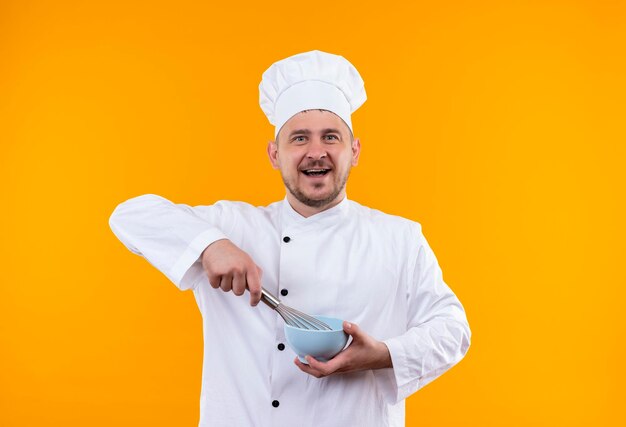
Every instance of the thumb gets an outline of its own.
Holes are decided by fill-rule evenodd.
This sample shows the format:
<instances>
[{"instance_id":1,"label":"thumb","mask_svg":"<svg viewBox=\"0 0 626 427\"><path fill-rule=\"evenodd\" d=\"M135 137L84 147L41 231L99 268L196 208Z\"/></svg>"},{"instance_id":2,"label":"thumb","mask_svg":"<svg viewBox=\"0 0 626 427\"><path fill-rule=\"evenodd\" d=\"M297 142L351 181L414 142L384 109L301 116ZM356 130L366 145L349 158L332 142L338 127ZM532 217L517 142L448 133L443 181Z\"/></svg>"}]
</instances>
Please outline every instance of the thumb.
<instances>
[{"instance_id":1,"label":"thumb","mask_svg":"<svg viewBox=\"0 0 626 427\"><path fill-rule=\"evenodd\" d=\"M357 338L361 336L361 331L357 324L346 321L344 321L343 324L343 329L346 333L354 338Z\"/></svg>"}]
</instances>

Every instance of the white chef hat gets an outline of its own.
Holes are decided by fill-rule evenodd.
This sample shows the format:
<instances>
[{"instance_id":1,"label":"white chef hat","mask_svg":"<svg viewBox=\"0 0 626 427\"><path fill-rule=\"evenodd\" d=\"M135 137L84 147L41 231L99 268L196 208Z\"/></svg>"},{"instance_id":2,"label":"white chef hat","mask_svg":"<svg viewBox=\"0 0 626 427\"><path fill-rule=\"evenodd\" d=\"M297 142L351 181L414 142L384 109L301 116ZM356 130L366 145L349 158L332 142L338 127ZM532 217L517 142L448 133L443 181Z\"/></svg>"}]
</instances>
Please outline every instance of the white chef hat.
<instances>
[{"instance_id":1,"label":"white chef hat","mask_svg":"<svg viewBox=\"0 0 626 427\"><path fill-rule=\"evenodd\" d=\"M366 100L366 94L363 81L357 70L351 63L341 56L315 50L292 56L274 63L263 73L262 80L259 86L261 108L271 124L275 125L275 137L286 122L293 116L302 111L310 109L322 109L330 111L339 116L348 126L352 132L351 113L358 109Z\"/></svg>"}]
</instances>

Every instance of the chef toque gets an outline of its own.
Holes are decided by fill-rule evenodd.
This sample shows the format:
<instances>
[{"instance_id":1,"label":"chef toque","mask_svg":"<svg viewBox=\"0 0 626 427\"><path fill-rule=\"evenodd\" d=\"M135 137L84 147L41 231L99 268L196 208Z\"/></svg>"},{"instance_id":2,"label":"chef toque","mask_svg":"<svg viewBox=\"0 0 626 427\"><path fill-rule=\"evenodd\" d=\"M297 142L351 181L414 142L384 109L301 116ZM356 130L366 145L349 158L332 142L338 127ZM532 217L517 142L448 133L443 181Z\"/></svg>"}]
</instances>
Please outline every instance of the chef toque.
<instances>
[{"instance_id":1,"label":"chef toque","mask_svg":"<svg viewBox=\"0 0 626 427\"><path fill-rule=\"evenodd\" d=\"M342 56L327 53L316 50L295 55L274 63L263 73L262 80L259 86L261 108L271 124L275 126L275 137L286 122L296 114L302 111L312 109L324 109L332 112L342 118L352 132L351 113L358 109L367 99L363 80L354 66Z\"/></svg>"}]
</instances>

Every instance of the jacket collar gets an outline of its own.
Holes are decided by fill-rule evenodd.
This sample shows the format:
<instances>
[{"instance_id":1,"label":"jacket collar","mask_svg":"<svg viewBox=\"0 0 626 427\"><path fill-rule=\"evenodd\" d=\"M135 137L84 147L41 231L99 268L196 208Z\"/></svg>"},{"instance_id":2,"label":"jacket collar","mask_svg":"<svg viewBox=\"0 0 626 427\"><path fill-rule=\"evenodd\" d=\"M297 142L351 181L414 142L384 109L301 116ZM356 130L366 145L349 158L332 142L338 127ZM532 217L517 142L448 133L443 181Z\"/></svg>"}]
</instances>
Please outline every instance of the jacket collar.
<instances>
[{"instance_id":1,"label":"jacket collar","mask_svg":"<svg viewBox=\"0 0 626 427\"><path fill-rule=\"evenodd\" d=\"M350 200L346 197L338 204L331 208L308 217L303 216L293 209L286 196L282 203L282 217L283 227L289 227L293 226L302 227L307 227L311 225L328 226L334 223L337 223L348 215L350 204Z\"/></svg>"}]
</instances>

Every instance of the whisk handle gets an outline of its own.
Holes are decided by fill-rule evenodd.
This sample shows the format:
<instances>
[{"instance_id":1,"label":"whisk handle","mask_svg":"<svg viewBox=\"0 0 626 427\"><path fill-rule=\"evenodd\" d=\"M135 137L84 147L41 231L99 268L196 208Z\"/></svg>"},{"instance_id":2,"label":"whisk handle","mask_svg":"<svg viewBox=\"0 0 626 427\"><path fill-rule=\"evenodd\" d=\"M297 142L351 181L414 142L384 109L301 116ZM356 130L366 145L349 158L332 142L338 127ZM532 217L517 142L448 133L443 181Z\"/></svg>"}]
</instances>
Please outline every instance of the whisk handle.
<instances>
[{"instance_id":1,"label":"whisk handle","mask_svg":"<svg viewBox=\"0 0 626 427\"><path fill-rule=\"evenodd\" d=\"M261 301L263 302L271 308L276 309L280 303L280 301L273 295L268 291L262 287L261 292Z\"/></svg>"}]
</instances>

